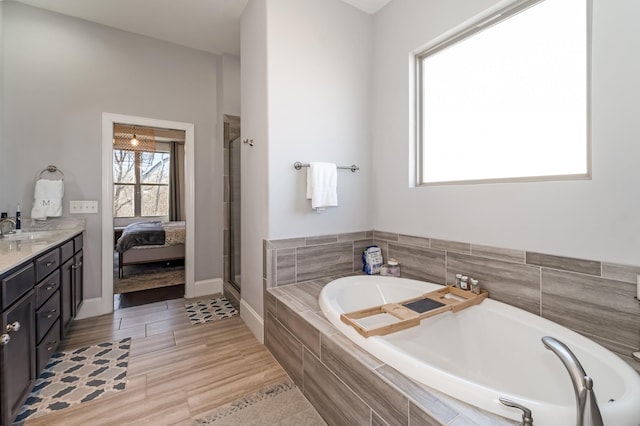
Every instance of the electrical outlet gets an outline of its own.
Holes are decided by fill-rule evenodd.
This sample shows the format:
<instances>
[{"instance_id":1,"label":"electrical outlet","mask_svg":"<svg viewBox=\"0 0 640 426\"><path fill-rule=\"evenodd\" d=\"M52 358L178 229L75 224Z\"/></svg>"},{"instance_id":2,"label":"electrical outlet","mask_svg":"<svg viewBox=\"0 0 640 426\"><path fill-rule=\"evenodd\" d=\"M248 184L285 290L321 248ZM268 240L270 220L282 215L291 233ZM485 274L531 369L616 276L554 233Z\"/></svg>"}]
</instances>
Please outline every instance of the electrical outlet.
<instances>
[{"instance_id":1,"label":"electrical outlet","mask_svg":"<svg viewBox=\"0 0 640 426\"><path fill-rule=\"evenodd\" d=\"M70 201L70 214L87 214L98 213L98 201L85 200L81 201Z\"/></svg>"}]
</instances>

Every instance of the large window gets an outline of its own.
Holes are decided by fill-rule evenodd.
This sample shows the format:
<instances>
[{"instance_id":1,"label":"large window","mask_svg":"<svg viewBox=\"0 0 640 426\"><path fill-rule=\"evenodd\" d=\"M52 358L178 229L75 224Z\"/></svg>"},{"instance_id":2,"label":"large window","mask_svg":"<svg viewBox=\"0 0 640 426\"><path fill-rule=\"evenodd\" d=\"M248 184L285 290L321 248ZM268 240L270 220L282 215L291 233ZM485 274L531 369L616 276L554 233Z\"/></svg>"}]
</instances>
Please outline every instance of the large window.
<instances>
[{"instance_id":1,"label":"large window","mask_svg":"<svg viewBox=\"0 0 640 426\"><path fill-rule=\"evenodd\" d=\"M170 156L169 152L141 152L113 149L114 204L114 217L118 218L131 217L164 217L169 215L169 184Z\"/></svg>"},{"instance_id":2,"label":"large window","mask_svg":"<svg viewBox=\"0 0 640 426\"><path fill-rule=\"evenodd\" d=\"M589 117L589 0L529 0L515 2L505 9L484 17L446 39L431 46L416 56L417 142L418 184L432 184L477 181L585 178L590 174L590 163L588 121Z\"/></svg>"}]
</instances>

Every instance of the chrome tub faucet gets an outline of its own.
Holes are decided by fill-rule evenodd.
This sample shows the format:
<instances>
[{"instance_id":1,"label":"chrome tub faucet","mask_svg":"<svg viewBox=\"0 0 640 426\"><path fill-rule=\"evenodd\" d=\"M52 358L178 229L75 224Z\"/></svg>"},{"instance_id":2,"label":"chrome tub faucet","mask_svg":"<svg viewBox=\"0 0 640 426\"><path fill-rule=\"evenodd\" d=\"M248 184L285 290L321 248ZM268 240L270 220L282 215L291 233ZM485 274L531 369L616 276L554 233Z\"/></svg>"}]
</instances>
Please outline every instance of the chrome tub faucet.
<instances>
[{"instance_id":1,"label":"chrome tub faucet","mask_svg":"<svg viewBox=\"0 0 640 426\"><path fill-rule=\"evenodd\" d=\"M571 379L574 389L576 399L577 411L577 426L604 426L603 422L593 389L593 379L587 375L579 361L569 348L565 344L550 336L546 336L542 338L544 346L558 356L567 370Z\"/></svg>"}]
</instances>

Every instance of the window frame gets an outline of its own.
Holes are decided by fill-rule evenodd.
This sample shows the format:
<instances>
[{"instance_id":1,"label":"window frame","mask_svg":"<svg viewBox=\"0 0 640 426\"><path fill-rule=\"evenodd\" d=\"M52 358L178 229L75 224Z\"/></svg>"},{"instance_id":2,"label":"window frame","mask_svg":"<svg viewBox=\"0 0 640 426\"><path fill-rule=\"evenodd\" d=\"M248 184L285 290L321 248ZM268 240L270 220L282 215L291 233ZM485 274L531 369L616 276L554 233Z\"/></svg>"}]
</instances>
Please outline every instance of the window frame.
<instances>
[{"instance_id":1,"label":"window frame","mask_svg":"<svg viewBox=\"0 0 640 426\"><path fill-rule=\"evenodd\" d=\"M170 168L172 159L171 152L163 151L139 151L118 149L118 151L131 151L134 155L134 172L135 182L113 182L113 188L117 185L122 186L132 186L134 189L134 216L115 216L115 211L113 215L114 219L124 219L151 218L163 218L169 216L169 210L166 215L142 216L142 186L160 186L167 187L170 192L171 181L167 184L159 183L141 183L141 173L142 153L149 153L153 154L157 153L161 153L169 155L169 160ZM114 160L112 156L112 165ZM115 207L112 204L112 209ZM115 197L113 201L115 204Z\"/></svg>"},{"instance_id":2,"label":"window frame","mask_svg":"<svg viewBox=\"0 0 640 426\"><path fill-rule=\"evenodd\" d=\"M447 32L430 43L412 54L413 68L414 74L413 78L414 114L413 114L415 166L415 187L428 186L459 185L510 182L562 181L573 180L590 180L592 175L591 118L592 105L591 98L592 52L592 16L593 0L584 0L586 9L586 78L587 82L586 93L586 172L582 174L571 174L477 179L430 182L424 182L423 140L423 122L422 118L423 100L422 80L423 70L423 59L447 48L527 9L548 0L516 0L505 6L501 5L496 8L491 8Z\"/></svg>"}]
</instances>

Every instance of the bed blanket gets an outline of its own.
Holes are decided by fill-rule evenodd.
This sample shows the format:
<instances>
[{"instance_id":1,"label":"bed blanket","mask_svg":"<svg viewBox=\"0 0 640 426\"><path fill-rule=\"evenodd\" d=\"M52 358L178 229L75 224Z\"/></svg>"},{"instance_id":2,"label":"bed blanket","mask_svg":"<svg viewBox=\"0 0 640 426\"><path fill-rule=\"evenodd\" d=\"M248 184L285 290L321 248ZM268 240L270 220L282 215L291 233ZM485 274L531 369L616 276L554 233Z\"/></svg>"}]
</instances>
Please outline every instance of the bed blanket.
<instances>
[{"instance_id":1,"label":"bed blanket","mask_svg":"<svg viewBox=\"0 0 640 426\"><path fill-rule=\"evenodd\" d=\"M140 222L131 224L125 227L121 236L117 241L116 248L121 253L135 246L148 245L161 245L165 244L165 231L160 221L154 221L150 222Z\"/></svg>"}]
</instances>

